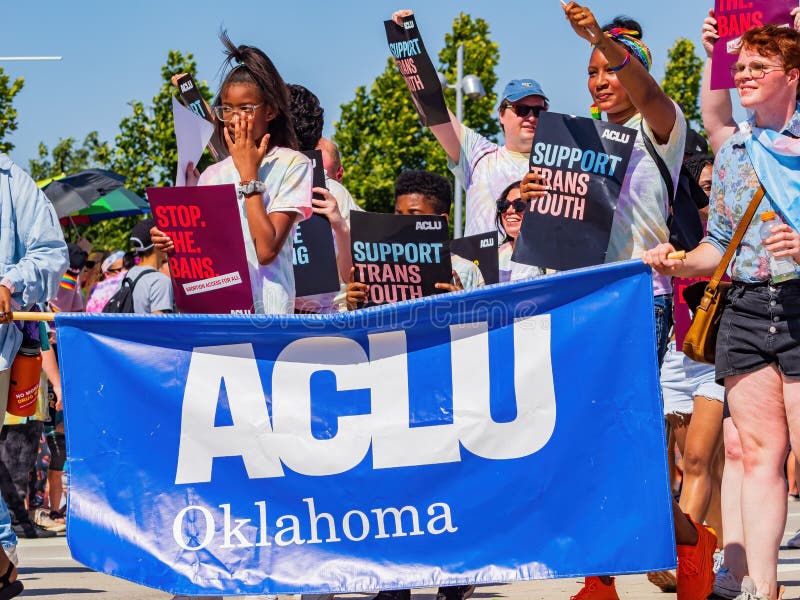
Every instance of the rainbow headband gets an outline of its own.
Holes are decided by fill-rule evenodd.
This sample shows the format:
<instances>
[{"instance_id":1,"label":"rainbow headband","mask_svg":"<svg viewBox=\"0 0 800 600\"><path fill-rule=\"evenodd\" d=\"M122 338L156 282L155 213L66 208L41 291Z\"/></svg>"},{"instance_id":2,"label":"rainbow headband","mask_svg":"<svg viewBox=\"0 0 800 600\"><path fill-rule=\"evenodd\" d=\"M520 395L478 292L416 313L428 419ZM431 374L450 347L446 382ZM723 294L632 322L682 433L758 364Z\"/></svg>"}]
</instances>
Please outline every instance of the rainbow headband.
<instances>
[{"instance_id":1,"label":"rainbow headband","mask_svg":"<svg viewBox=\"0 0 800 600\"><path fill-rule=\"evenodd\" d=\"M643 64L649 72L652 65L652 56L650 51L646 44L641 40L634 36L641 35L638 31L616 27L611 29L606 32L607 36L623 45L639 62Z\"/></svg>"}]
</instances>

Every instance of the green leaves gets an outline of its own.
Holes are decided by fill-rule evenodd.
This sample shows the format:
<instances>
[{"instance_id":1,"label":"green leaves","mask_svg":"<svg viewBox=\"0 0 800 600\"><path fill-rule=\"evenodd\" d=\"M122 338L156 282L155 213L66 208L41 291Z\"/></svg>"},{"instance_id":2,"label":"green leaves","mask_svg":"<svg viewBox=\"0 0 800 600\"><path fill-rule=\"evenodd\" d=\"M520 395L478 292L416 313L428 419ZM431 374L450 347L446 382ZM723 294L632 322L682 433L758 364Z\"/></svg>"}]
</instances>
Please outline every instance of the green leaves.
<instances>
[{"instance_id":1,"label":"green leaves","mask_svg":"<svg viewBox=\"0 0 800 600\"><path fill-rule=\"evenodd\" d=\"M340 119L335 125L334 139L339 146L345 173L343 183L362 206L369 212L394 212L394 181L401 171L413 169L431 170L454 180L448 170L445 153L430 132L420 124L409 93L391 58L368 90L365 86L357 87L353 101L343 105ZM455 81L457 43L465 43L465 74L473 73L479 76L486 90L492 90L497 80L494 70L499 58L498 45L490 40L488 24L483 19L474 19L462 13L453 21L453 30L445 37L445 46L439 54L441 69L451 83ZM480 101L464 100L465 123L491 139L500 131L494 112L496 96L492 93ZM455 92L449 89L444 96L450 106L454 106Z\"/></svg>"},{"instance_id":2,"label":"green leaves","mask_svg":"<svg viewBox=\"0 0 800 600\"><path fill-rule=\"evenodd\" d=\"M135 99L129 103L130 113L121 120L114 146L100 140L97 132L90 132L79 147L75 138L60 139L51 151L43 142L39 144L38 158L29 161L29 171L35 180L72 173L89 168L105 168L127 176L126 187L144 198L146 188L172 184L177 166L177 151L172 114L172 96L177 95L177 89L171 83L171 76L178 73L196 73L196 64L192 54L183 54L174 50L168 53L167 60L161 69L162 85L149 104ZM127 217L79 227L81 233L91 241L97 249L113 250L129 248L128 236L138 217ZM8 80L0 68L0 141L6 132L16 130L16 112L11 107L11 101L22 86L21 78L9 89ZM198 89L208 101L212 98L206 82L197 81ZM200 170L213 162L207 151L199 163ZM5 128L3 119L11 119L11 125ZM0 149L12 147L0 143Z\"/></svg>"},{"instance_id":3,"label":"green leaves","mask_svg":"<svg viewBox=\"0 0 800 600\"><path fill-rule=\"evenodd\" d=\"M13 106L13 100L23 87L24 83L24 78L17 78L12 84L9 76L5 74L4 70L0 67L0 152L9 152L14 148L14 144L7 140L6 137L18 128L17 121L18 114L16 110Z\"/></svg>"},{"instance_id":4,"label":"green leaves","mask_svg":"<svg viewBox=\"0 0 800 600\"><path fill-rule=\"evenodd\" d=\"M699 93L703 69L703 61L695 54L695 46L689 39L679 38L668 52L668 60L665 71L665 75L661 85L662 89L681 106L690 126L698 130L702 130L702 119L699 104Z\"/></svg>"}]
</instances>

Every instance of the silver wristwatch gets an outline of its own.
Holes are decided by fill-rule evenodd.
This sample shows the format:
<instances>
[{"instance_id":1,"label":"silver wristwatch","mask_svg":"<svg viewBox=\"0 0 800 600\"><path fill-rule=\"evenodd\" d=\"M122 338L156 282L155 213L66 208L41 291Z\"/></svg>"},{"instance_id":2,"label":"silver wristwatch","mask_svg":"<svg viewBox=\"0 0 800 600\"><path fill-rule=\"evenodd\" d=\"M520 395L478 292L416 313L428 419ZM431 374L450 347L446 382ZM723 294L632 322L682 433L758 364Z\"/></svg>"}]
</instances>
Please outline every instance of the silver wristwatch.
<instances>
[{"instance_id":1,"label":"silver wristwatch","mask_svg":"<svg viewBox=\"0 0 800 600\"><path fill-rule=\"evenodd\" d=\"M251 180L246 183L241 183L237 185L237 195L241 198L257 193L263 195L266 191L266 187L263 182L256 180Z\"/></svg>"}]
</instances>

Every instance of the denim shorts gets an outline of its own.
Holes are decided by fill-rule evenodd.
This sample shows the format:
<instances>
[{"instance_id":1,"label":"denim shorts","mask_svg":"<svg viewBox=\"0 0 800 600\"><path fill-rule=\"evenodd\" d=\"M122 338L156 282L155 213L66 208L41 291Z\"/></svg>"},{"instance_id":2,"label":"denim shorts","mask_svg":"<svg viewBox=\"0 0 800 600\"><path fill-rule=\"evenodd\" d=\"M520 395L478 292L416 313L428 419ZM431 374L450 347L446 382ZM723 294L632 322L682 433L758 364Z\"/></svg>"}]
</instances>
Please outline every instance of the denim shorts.
<instances>
[{"instance_id":1,"label":"denim shorts","mask_svg":"<svg viewBox=\"0 0 800 600\"><path fill-rule=\"evenodd\" d=\"M716 381L721 384L726 377L753 372L774 363L785 377L800 379L800 280L793 280L780 284L760 283L756 284L733 282L725 301L716 345Z\"/></svg>"},{"instance_id":2,"label":"denim shorts","mask_svg":"<svg viewBox=\"0 0 800 600\"><path fill-rule=\"evenodd\" d=\"M660 369L666 353L673 321L672 315L673 303L673 299L670 293L665 295L658 295L654 297L654 314L656 329L656 346L659 370Z\"/></svg>"},{"instance_id":3,"label":"denim shorts","mask_svg":"<svg viewBox=\"0 0 800 600\"><path fill-rule=\"evenodd\" d=\"M670 344L661 369L661 384L664 403L664 414L692 414L694 406L694 397L702 397L720 402L724 401L724 388L715 383L715 371L714 366L694 361L689 358L682 352L676 349L676 344L673 340Z\"/></svg>"}]
</instances>

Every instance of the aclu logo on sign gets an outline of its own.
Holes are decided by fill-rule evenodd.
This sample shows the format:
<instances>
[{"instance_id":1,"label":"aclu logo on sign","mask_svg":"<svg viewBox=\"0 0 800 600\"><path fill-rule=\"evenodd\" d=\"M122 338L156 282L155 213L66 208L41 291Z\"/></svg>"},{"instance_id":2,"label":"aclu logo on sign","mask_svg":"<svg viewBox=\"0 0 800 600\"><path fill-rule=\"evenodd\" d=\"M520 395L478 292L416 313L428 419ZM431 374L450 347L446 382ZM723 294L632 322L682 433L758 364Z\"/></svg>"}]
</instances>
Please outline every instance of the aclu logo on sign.
<instances>
[{"instance_id":1,"label":"aclu logo on sign","mask_svg":"<svg viewBox=\"0 0 800 600\"><path fill-rule=\"evenodd\" d=\"M491 248L495 246L494 239L492 238L486 238L488 239L484 239L480 240L480 248Z\"/></svg>"},{"instance_id":2,"label":"aclu logo on sign","mask_svg":"<svg viewBox=\"0 0 800 600\"><path fill-rule=\"evenodd\" d=\"M621 143L626 144L628 143L631 135L609 129L605 129L601 136L602 138Z\"/></svg>"},{"instance_id":3,"label":"aclu logo on sign","mask_svg":"<svg viewBox=\"0 0 800 600\"><path fill-rule=\"evenodd\" d=\"M452 422L422 426L411 423L410 380L429 380L431 372L409 372L405 330L369 334L367 349L353 339L341 336L306 337L289 343L276 358L271 377L272 415L268 411L260 372L251 343L193 348L182 404L181 427L175 484L191 484L211 481L213 460L218 457L241 457L249 479L283 477L285 468L307 476L324 476L347 472L362 463L371 449L372 469L383 469L460 462L464 451L489 460L508 460L526 457L540 450L552 436L555 427L556 407L550 349L551 339L550 314L516 319L513 325L514 363L507 369L513 378L514 420L497 423L491 415L489 328L485 321L449 326L452 381ZM338 391L368 389L370 396L370 412L338 417L333 437L320 440L312 434L311 377L320 372L333 373ZM215 426L220 389L224 383L232 425Z\"/></svg>"},{"instance_id":4,"label":"aclu logo on sign","mask_svg":"<svg viewBox=\"0 0 800 600\"><path fill-rule=\"evenodd\" d=\"M416 230L434 231L442 229L442 221L420 221L416 223L415 231Z\"/></svg>"},{"instance_id":5,"label":"aclu logo on sign","mask_svg":"<svg viewBox=\"0 0 800 600\"><path fill-rule=\"evenodd\" d=\"M414 29L415 27L415 22L413 19L403 23L403 25L404 29L409 30Z\"/></svg>"}]
</instances>

